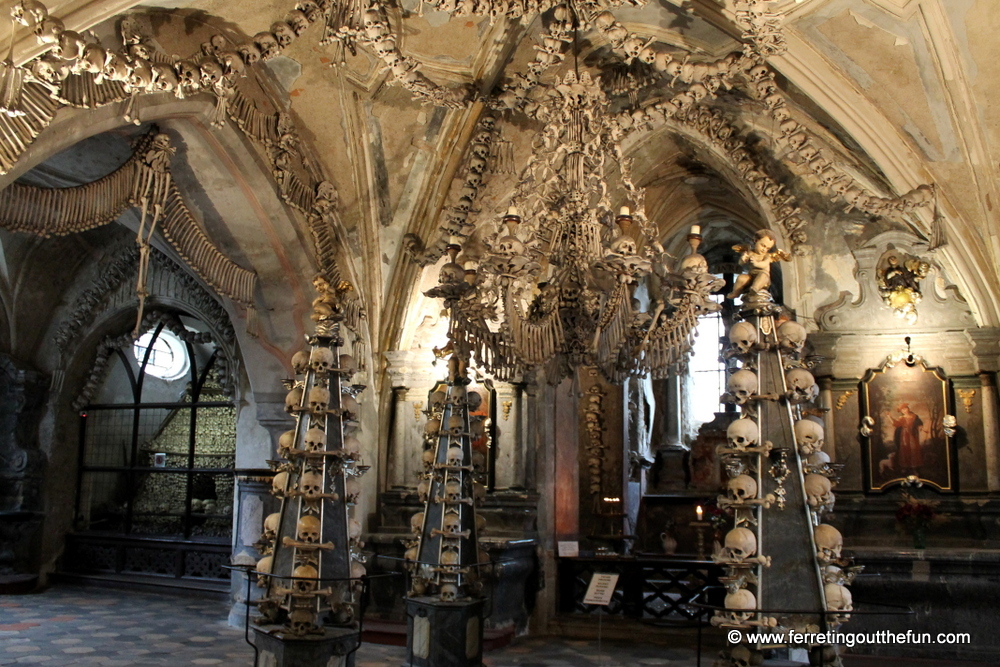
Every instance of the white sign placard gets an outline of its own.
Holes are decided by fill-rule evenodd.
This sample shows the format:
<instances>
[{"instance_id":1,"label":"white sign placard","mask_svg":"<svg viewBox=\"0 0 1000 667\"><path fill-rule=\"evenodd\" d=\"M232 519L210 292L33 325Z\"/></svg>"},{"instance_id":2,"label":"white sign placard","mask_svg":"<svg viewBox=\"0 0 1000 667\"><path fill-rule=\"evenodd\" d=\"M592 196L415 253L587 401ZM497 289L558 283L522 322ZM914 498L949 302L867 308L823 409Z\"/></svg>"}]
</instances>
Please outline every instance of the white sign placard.
<instances>
[{"instance_id":1,"label":"white sign placard","mask_svg":"<svg viewBox=\"0 0 1000 667\"><path fill-rule=\"evenodd\" d=\"M579 557L579 543L576 541L558 541L558 553L559 557L563 557L574 558Z\"/></svg>"},{"instance_id":2,"label":"white sign placard","mask_svg":"<svg viewBox=\"0 0 1000 667\"><path fill-rule=\"evenodd\" d=\"M607 606L610 602L614 593L619 576L617 573L594 573L583 600L584 604L591 604Z\"/></svg>"}]
</instances>

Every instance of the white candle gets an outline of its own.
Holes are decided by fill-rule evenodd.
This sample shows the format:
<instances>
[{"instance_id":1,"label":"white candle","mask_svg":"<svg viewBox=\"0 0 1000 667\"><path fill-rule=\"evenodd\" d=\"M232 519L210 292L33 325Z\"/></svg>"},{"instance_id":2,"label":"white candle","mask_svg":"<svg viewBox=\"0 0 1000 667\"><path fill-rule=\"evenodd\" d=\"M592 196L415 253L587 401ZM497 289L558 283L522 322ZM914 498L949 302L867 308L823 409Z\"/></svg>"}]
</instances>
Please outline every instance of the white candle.
<instances>
[{"instance_id":1,"label":"white candle","mask_svg":"<svg viewBox=\"0 0 1000 667\"><path fill-rule=\"evenodd\" d=\"M518 216L518 211L516 207L514 206L510 206L507 211L507 216L512 217L514 217Z\"/></svg>"},{"instance_id":2,"label":"white candle","mask_svg":"<svg viewBox=\"0 0 1000 667\"><path fill-rule=\"evenodd\" d=\"M700 505L696 507L696 512L698 522L702 521L703 517L703 509Z\"/></svg>"},{"instance_id":3,"label":"white candle","mask_svg":"<svg viewBox=\"0 0 1000 667\"><path fill-rule=\"evenodd\" d=\"M455 235L451 235L449 238L449 244L452 245L461 245L461 241L462 241L461 237Z\"/></svg>"},{"instance_id":4,"label":"white candle","mask_svg":"<svg viewBox=\"0 0 1000 667\"><path fill-rule=\"evenodd\" d=\"M620 215L623 216L629 216L630 214L630 210L628 206L622 206L620 209Z\"/></svg>"},{"instance_id":5,"label":"white candle","mask_svg":"<svg viewBox=\"0 0 1000 667\"><path fill-rule=\"evenodd\" d=\"M699 225L694 225L691 227L691 231L690 233L694 235L700 235L700 233L701 229Z\"/></svg>"}]
</instances>

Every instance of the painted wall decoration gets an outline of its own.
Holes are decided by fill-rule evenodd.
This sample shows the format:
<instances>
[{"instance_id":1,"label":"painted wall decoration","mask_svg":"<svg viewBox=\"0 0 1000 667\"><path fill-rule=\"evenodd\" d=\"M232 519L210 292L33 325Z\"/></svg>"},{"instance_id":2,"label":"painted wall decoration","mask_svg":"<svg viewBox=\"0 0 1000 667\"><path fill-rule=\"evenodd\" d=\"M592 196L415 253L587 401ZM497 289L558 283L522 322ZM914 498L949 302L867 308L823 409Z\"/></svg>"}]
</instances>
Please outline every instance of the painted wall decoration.
<instances>
[{"instance_id":1,"label":"painted wall decoration","mask_svg":"<svg viewBox=\"0 0 1000 667\"><path fill-rule=\"evenodd\" d=\"M957 490L956 465L954 441L954 405L950 383L940 369L928 367L920 357L901 353L892 356L878 369L869 370L860 383L861 435L865 442L865 475L866 491L881 492L895 485L928 485L940 491L953 492Z\"/></svg>"}]
</instances>

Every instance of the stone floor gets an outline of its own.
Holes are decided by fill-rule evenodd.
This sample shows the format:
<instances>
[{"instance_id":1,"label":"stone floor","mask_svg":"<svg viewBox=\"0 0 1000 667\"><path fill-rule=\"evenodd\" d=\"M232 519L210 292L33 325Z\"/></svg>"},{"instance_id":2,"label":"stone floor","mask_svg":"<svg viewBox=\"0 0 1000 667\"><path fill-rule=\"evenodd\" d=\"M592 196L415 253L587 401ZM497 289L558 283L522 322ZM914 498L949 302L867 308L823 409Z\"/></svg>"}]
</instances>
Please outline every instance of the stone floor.
<instances>
[{"instance_id":1,"label":"stone floor","mask_svg":"<svg viewBox=\"0 0 1000 667\"><path fill-rule=\"evenodd\" d=\"M226 609L219 601L140 592L60 585L39 594L20 596L0 596L0 665L42 664L46 667L100 665L106 666L209 665L252 667L254 650L244 642L243 631L226 626ZM602 642L599 652L597 642L547 637L523 639L485 656L487 667L629 667L656 665L671 667L694 667L696 663L694 650L653 645L640 636L631 642ZM405 648L366 644L358 650L356 667L400 666L405 658ZM847 660L848 665L883 667L887 665L916 665L916 661L879 658L871 662ZM965 664L930 661L918 663L923 667ZM713 651L707 652L701 664L710 667Z\"/></svg>"},{"instance_id":2,"label":"stone floor","mask_svg":"<svg viewBox=\"0 0 1000 667\"><path fill-rule=\"evenodd\" d=\"M0 596L0 665L40 664L48 667L98 665L106 666L209 665L250 667L253 662L254 650L244 642L243 631L226 626L224 605L217 601L166 596L148 593L61 585L39 594L24 596ZM636 645L627 646L605 642L598 657L596 642L544 638L523 640L486 656L489 667L561 667L592 666L620 667L640 665L694 666L693 651ZM365 644L357 652L356 667L378 667L401 664L405 658L405 648Z\"/></svg>"}]
</instances>

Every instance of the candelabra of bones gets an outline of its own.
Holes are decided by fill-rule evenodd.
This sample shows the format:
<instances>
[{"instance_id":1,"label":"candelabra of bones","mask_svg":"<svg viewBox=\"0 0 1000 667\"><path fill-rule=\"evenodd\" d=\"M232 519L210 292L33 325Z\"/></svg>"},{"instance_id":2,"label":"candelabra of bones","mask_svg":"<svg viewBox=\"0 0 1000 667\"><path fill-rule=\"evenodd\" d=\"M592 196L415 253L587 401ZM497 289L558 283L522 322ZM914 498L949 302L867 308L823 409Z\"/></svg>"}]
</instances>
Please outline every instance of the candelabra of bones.
<instances>
[{"instance_id":1,"label":"candelabra of bones","mask_svg":"<svg viewBox=\"0 0 1000 667\"><path fill-rule=\"evenodd\" d=\"M726 494L718 499L720 506L734 509L735 525L713 557L727 568L725 610L717 612L712 623L727 628L766 628L776 632L830 630L847 620L852 609L848 585L860 569L841 557L842 537L834 527L821 523L823 513L833 508L837 467L823 450L824 429L809 407L819 393L805 353L806 329L799 323L783 317L769 294L771 262L791 259L788 254L775 248L776 238L765 230L759 232L752 247L736 247L749 272L738 278L731 297L743 296L742 320L730 327L728 357L740 361L740 368L729 377L723 401L740 406L742 415L727 428L727 444L719 448L728 478ZM759 660L759 646L735 645L716 663L716 667L731 667ZM811 646L816 665L839 665L839 659L831 646Z\"/></svg>"},{"instance_id":2,"label":"candelabra of bones","mask_svg":"<svg viewBox=\"0 0 1000 667\"><path fill-rule=\"evenodd\" d=\"M280 511L267 517L258 547L264 555L257 565L258 583L264 590L258 605L257 634L298 639L329 636L328 628L354 628L357 604L365 572L360 523L350 515L360 490L358 479L367 469L361 458L361 445L357 435L359 406L355 396L359 388L348 383L358 369L353 357L339 352L344 343L341 334L345 297L352 287L344 282L334 288L318 277L314 284L320 294L313 302L314 334L306 338L310 348L296 353L291 360L295 377L284 382L287 390L285 409L295 421L295 427L280 435L272 492L280 501Z\"/></svg>"}]
</instances>

